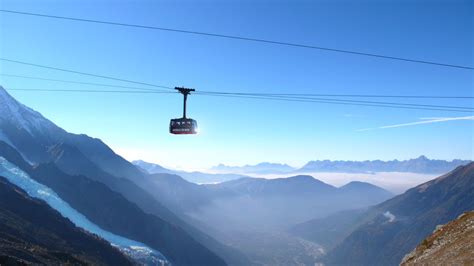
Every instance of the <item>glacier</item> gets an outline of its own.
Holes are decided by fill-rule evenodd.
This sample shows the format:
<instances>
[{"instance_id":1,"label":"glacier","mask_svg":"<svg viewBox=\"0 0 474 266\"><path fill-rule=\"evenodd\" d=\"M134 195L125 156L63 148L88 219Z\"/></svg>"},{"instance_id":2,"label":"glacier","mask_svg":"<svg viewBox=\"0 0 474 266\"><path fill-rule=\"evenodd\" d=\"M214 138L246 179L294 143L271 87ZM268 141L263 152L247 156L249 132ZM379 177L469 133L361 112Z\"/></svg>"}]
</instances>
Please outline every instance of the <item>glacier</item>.
<instances>
[{"instance_id":1,"label":"glacier","mask_svg":"<svg viewBox=\"0 0 474 266\"><path fill-rule=\"evenodd\" d=\"M26 173L0 155L0 176L5 177L8 181L24 190L30 196L45 201L51 207L59 212L63 216L73 222L76 226L101 237L107 241L140 264L145 265L170 265L169 261L159 252L142 243L114 234L101 228L89 220L63 200L50 188L34 180Z\"/></svg>"}]
</instances>

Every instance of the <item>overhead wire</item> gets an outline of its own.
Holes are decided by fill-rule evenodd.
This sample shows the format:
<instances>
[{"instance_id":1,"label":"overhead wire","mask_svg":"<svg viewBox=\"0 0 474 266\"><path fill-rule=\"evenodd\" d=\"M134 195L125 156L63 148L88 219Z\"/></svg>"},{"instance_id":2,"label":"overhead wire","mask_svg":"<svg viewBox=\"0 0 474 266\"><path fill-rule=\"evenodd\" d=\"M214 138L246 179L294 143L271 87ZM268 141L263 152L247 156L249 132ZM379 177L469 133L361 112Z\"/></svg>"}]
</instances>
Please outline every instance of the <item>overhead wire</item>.
<instances>
[{"instance_id":1,"label":"overhead wire","mask_svg":"<svg viewBox=\"0 0 474 266\"><path fill-rule=\"evenodd\" d=\"M173 94L176 92L168 91L147 91L127 90L129 91L123 90L102 90L80 89L33 89L13 88L9 88L6 90L13 91L17 91L48 92L66 92L97 93L116 93L137 94Z\"/></svg>"},{"instance_id":2,"label":"overhead wire","mask_svg":"<svg viewBox=\"0 0 474 266\"><path fill-rule=\"evenodd\" d=\"M209 91L201 90L198 92L206 93L210 93L228 95L260 96L297 97L325 97L358 98L396 98L419 99L474 99L474 96L464 96L456 95L458 96L424 95L395 95L373 94L322 94L300 93L260 93L238 92L231 92ZM127 86L107 84L100 83L84 82L56 79L29 76L3 73L0 73L0 76L38 80L47 81L67 83L76 84L98 86L120 88L142 90L151 90L148 88ZM154 88L152 91L156 91Z\"/></svg>"},{"instance_id":3,"label":"overhead wire","mask_svg":"<svg viewBox=\"0 0 474 266\"><path fill-rule=\"evenodd\" d=\"M194 94L201 95L207 95L223 97L248 98L289 101L298 102L306 102L325 103L349 105L370 106L406 109L433 110L446 111L472 112L474 108L468 107L433 105L412 104L387 102L364 101L344 100L329 98L301 97L299 96L277 96L270 94L264 95L262 94L221 92L203 91L199 91ZM31 66L48 69L100 78L124 82L162 88L171 89L171 92L175 92L173 88L168 86L158 85L152 83L136 81L127 79L117 78L109 76L96 74L56 67L48 66L37 64L3 58L0 57L0 60L8 62ZM163 90L129 87L134 89L135 93L146 92L163 92ZM72 82L70 81L39 78L45 80L63 82ZM107 84L93 83L88 83L91 85L96 84L105 85ZM86 84L86 82L78 82L72 81L73 83L79 83ZM99 91L95 90L95 92L106 92L104 91ZM131 93L124 91L119 91L125 93ZM88 90L87 92L92 92L92 90ZM61 90L65 92L69 90ZM109 86L116 86L114 85L106 85ZM21 75L14 75L19 77ZM82 92L86 92L84 89Z\"/></svg>"},{"instance_id":4,"label":"overhead wire","mask_svg":"<svg viewBox=\"0 0 474 266\"><path fill-rule=\"evenodd\" d=\"M226 94L233 95L239 95L262 96L287 96L292 97L297 96L306 97L304 96L313 97L333 97L356 98L397 98L420 99L474 99L474 96L454 96L450 95L446 96L438 95L395 95L373 94L324 94L302 93L259 93L237 92L229 92L207 91L201 91L199 92L212 93Z\"/></svg>"},{"instance_id":5,"label":"overhead wire","mask_svg":"<svg viewBox=\"0 0 474 266\"><path fill-rule=\"evenodd\" d=\"M474 110L474 108L472 107L466 107L438 105L415 104L405 103L386 102L374 101L347 100L328 98L304 97L290 96L276 96L269 95L264 97L283 98L297 99L314 100L321 100L339 102L363 103L372 104L396 105L405 106L431 107L438 108L462 109L469 109ZM197 92L200 94L204 94L227 95L233 95L231 94L223 94L215 92L216 93L201 92ZM257 96L259 95L245 94L240 94L238 95L249 96Z\"/></svg>"},{"instance_id":6,"label":"overhead wire","mask_svg":"<svg viewBox=\"0 0 474 266\"><path fill-rule=\"evenodd\" d=\"M298 102L319 103L333 104L340 105L363 106L379 107L388 108L402 109L421 110L429 110L442 111L455 112L470 113L474 112L473 110L448 109L438 108L427 108L419 107L399 106L376 104L351 103L349 102L335 102L323 100L315 100L307 99L309 100L297 99L279 98L260 96L227 95L205 94L197 93L198 95L213 96L222 97L239 98L256 99L260 99L278 101Z\"/></svg>"},{"instance_id":7,"label":"overhead wire","mask_svg":"<svg viewBox=\"0 0 474 266\"><path fill-rule=\"evenodd\" d=\"M136 84L154 87L174 90L174 88L167 86L160 85L144 82L135 81L126 79L113 77L109 76L101 75L90 73L79 71L66 69L62 68L43 65L25 62L16 60L12 60L7 58L0 57L1 62L2 61L25 65L30 66L46 69L54 70L64 72L82 75L111 80L123 82Z\"/></svg>"},{"instance_id":8,"label":"overhead wire","mask_svg":"<svg viewBox=\"0 0 474 266\"><path fill-rule=\"evenodd\" d=\"M296 102L317 103L334 104L342 105L363 106L379 107L390 108L402 109L421 110L431 110L442 111L470 113L474 112L473 110L452 109L438 108L416 107L405 107L392 105L378 104L365 104L361 103L341 102L336 102L324 100L302 99L280 98L260 96L227 95L206 94L198 93L196 95L236 98L254 99L267 100L277 101ZM13 91L45 92L63 92L96 93L117 93L140 94L173 94L176 92L168 91L145 91L131 90L127 91L123 90L97 90L75 89L26 89L10 88L6 90Z\"/></svg>"},{"instance_id":9,"label":"overhead wire","mask_svg":"<svg viewBox=\"0 0 474 266\"><path fill-rule=\"evenodd\" d=\"M70 80L54 79L38 77L19 75L3 73L0 73L0 76L10 77L15 78L19 78L36 80L47 81L65 83L73 84L86 85L94 86L107 87L117 88L130 89L144 91L160 92L161 91L166 92L170 92L172 93L174 91L164 90L152 89L148 88L117 85L99 83L87 82L74 81Z\"/></svg>"},{"instance_id":10,"label":"overhead wire","mask_svg":"<svg viewBox=\"0 0 474 266\"><path fill-rule=\"evenodd\" d=\"M180 33L213 37L254 42L276 45L302 48L311 49L362 56L391 60L401 61L413 63L425 64L460 69L474 70L474 66L469 66L445 63L423 60L400 57L364 52L334 48L311 45L266 39L241 36L206 32L179 29L136 24L98 20L66 16L52 15L37 13L19 11L3 9L0 9L0 12L19 15L39 17L54 19L100 24L127 27L173 32Z\"/></svg>"}]
</instances>

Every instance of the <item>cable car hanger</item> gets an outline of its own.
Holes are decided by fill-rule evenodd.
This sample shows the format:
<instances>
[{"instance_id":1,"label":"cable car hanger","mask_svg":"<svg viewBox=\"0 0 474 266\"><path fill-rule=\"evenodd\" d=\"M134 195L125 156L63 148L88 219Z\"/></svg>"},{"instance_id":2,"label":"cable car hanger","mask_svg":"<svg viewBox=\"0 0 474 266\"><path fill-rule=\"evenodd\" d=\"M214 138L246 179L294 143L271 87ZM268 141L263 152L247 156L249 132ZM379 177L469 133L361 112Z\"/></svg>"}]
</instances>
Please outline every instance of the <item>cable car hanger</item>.
<instances>
[{"instance_id":1,"label":"cable car hanger","mask_svg":"<svg viewBox=\"0 0 474 266\"><path fill-rule=\"evenodd\" d=\"M194 119L188 118L187 119L186 113L186 109L187 97L190 93L195 91L195 89L186 88L182 87L175 87L175 88L179 93L183 94L184 99L183 104L183 116L184 117L180 118L171 119L170 122L169 130L171 134L179 134L177 135L186 134L197 134L197 123Z\"/></svg>"}]
</instances>

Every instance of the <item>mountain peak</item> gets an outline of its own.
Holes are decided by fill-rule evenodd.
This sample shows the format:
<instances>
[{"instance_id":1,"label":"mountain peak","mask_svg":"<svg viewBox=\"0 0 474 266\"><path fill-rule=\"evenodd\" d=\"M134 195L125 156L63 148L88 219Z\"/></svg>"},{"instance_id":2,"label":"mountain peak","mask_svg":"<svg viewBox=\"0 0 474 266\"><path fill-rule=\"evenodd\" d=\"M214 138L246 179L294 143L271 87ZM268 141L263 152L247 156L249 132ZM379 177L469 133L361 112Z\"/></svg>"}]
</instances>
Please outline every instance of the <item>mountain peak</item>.
<instances>
[{"instance_id":1,"label":"mountain peak","mask_svg":"<svg viewBox=\"0 0 474 266\"><path fill-rule=\"evenodd\" d=\"M371 186L375 186L371 184L366 182L358 181L352 181L342 186L341 188L346 187L360 187Z\"/></svg>"},{"instance_id":2,"label":"mountain peak","mask_svg":"<svg viewBox=\"0 0 474 266\"><path fill-rule=\"evenodd\" d=\"M31 134L34 131L44 132L46 128L50 129L53 128L57 128L52 122L45 118L38 112L20 103L9 94L4 87L0 86L0 123L8 123L16 128L24 130Z\"/></svg>"},{"instance_id":3,"label":"mountain peak","mask_svg":"<svg viewBox=\"0 0 474 266\"><path fill-rule=\"evenodd\" d=\"M429 160L425 155L421 155L417 158L415 159L417 160Z\"/></svg>"}]
</instances>

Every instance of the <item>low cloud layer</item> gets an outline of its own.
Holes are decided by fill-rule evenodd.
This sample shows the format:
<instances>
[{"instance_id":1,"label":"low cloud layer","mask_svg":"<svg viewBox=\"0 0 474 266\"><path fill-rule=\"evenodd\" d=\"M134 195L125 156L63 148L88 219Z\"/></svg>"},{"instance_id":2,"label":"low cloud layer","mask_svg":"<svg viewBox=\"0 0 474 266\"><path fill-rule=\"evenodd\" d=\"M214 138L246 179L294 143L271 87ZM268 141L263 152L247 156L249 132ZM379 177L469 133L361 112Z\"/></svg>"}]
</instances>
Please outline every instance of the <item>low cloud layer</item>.
<instances>
[{"instance_id":1,"label":"low cloud layer","mask_svg":"<svg viewBox=\"0 0 474 266\"><path fill-rule=\"evenodd\" d=\"M396 216L391 213L390 211L386 211L383 215L389 220L387 221L391 223L395 221Z\"/></svg>"}]
</instances>

